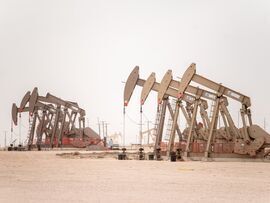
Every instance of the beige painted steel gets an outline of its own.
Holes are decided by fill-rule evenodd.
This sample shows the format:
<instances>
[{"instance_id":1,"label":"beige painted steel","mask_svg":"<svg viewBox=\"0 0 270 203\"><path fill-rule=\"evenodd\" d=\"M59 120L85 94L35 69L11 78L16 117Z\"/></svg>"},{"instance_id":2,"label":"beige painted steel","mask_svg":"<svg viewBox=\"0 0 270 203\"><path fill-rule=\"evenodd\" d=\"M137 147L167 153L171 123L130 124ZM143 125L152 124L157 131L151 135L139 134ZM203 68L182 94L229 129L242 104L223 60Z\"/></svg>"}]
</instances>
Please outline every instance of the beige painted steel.
<instances>
[{"instance_id":1,"label":"beige painted steel","mask_svg":"<svg viewBox=\"0 0 270 203\"><path fill-rule=\"evenodd\" d=\"M37 114L39 113L35 112L34 112L32 124L30 131L30 134L28 140L28 150L31 150L31 147L33 143L35 129L36 127Z\"/></svg>"},{"instance_id":2,"label":"beige painted steel","mask_svg":"<svg viewBox=\"0 0 270 203\"><path fill-rule=\"evenodd\" d=\"M142 106L145 102L147 98L155 83L156 82L155 73L151 73L151 74L148 78L144 84L141 94L141 104Z\"/></svg>"},{"instance_id":3,"label":"beige painted steel","mask_svg":"<svg viewBox=\"0 0 270 203\"><path fill-rule=\"evenodd\" d=\"M243 125L244 133L244 138L245 142L249 143L250 141L247 129L247 126L245 117L245 113L242 108L241 110L240 113L241 111L241 116Z\"/></svg>"},{"instance_id":4,"label":"beige painted steel","mask_svg":"<svg viewBox=\"0 0 270 203\"><path fill-rule=\"evenodd\" d=\"M152 73L145 82L143 86L143 87L141 95L141 104L143 105L152 89L154 85L156 80L155 75L155 73ZM171 110L171 106L169 102L167 102L167 106L169 110L170 116L171 114L172 119L174 119L174 114L172 108ZM179 137L181 137L181 132L178 125L176 127L177 134L178 132Z\"/></svg>"},{"instance_id":5,"label":"beige painted steel","mask_svg":"<svg viewBox=\"0 0 270 203\"><path fill-rule=\"evenodd\" d=\"M129 76L127 81L126 82L124 93L124 102L126 105L127 106L129 102L134 90L137 84L137 86L145 87L144 86L147 80L141 79L139 77L139 67L138 67L132 71ZM177 89L180 82L174 81L172 80L170 84L171 86L172 84L174 85L172 89L172 87L168 87L168 88L163 96L170 96L174 98L178 98L177 97L178 92ZM182 99L184 101L193 104L195 100L195 97L192 95L185 93ZM152 87L152 90L158 92L160 91L160 83L155 82ZM206 103L208 102L202 99L201 100L202 102ZM194 89L197 91L197 88ZM148 96L146 93L144 94ZM146 96L142 97L145 98L145 97ZM176 87L175 85L176 83Z\"/></svg>"},{"instance_id":6,"label":"beige painted steel","mask_svg":"<svg viewBox=\"0 0 270 203\"><path fill-rule=\"evenodd\" d=\"M53 103L60 106L61 108L61 105L72 110L72 113L80 113L79 123L80 127L80 129L84 129L81 127L85 127L83 116L85 115L85 111L79 107L78 108L78 104L74 102L67 102L49 93L47 93L46 97L34 96L35 99L32 99L32 102L28 105L35 106L41 105L42 108L44 104L36 101L38 100L49 103ZM62 121L62 124L60 125L60 129L58 137L58 147L61 145L62 141L62 135L64 123L66 119L66 116L70 117L69 113L65 112L64 113ZM53 131L51 139L51 147L53 147L53 142L54 138L56 135L56 129L53 129ZM58 111L55 120L55 122L58 129L59 116ZM74 125L75 120L71 121L70 119L69 122L69 126L72 121L72 128ZM81 122L83 122L83 125L81 125Z\"/></svg>"},{"instance_id":7,"label":"beige painted steel","mask_svg":"<svg viewBox=\"0 0 270 203\"><path fill-rule=\"evenodd\" d=\"M204 86L217 92L221 95L218 96L220 96L224 95L240 102L246 106L246 107L250 107L251 105L251 101L249 97L220 84L210 80L200 75L196 74L196 64L193 63L187 71L188 72L192 75L193 73L192 80L193 81Z\"/></svg>"},{"instance_id":8,"label":"beige painted steel","mask_svg":"<svg viewBox=\"0 0 270 203\"><path fill-rule=\"evenodd\" d=\"M227 90L226 87L222 86L223 87L220 87L217 94L212 94L214 93L209 94L204 92L206 90L204 90L197 88L197 93L194 95L197 95L197 98L200 98L203 94L207 96L211 95L210 98L210 99L215 100L222 95ZM226 106L222 105L221 107L223 111L226 116L231 128L236 135L237 137L237 132L235 129L235 127L233 121L230 116L229 112L227 110ZM193 80L193 76L196 75L196 68L195 64L193 64L186 70L185 74L189 77L185 80L188 81L192 78ZM210 130L209 134L210 132L209 138L210 138L209 142L211 142L212 136L216 127L217 124L216 117L218 115L219 109L218 107L214 113L214 114L213 120L215 121L213 126L211 126ZM247 128L245 124L245 122L243 122L245 127L244 128L245 136L244 136L246 141L250 141L249 140L247 133ZM186 91L193 92L193 94L195 93L195 89L190 86L189 89L187 87ZM223 100L226 100L223 104L226 103L227 105L227 99L224 97L223 96ZM205 153L206 154L208 155L209 149L207 149ZM242 119L244 119L244 114L242 114ZM187 147L189 147L189 143L187 143ZM211 87L206 85L204 86L207 86L209 88ZM232 92L231 88L229 91ZM251 122L251 115L250 117L249 116ZM242 97L245 98L247 97L245 96ZM190 130L194 127L192 125L192 127ZM202 82L199 84L203 84ZM207 144L207 148L209 148L208 146ZM214 83L213 81L212 86ZM246 99L245 100L242 101L246 101Z\"/></svg>"},{"instance_id":9,"label":"beige painted steel","mask_svg":"<svg viewBox=\"0 0 270 203\"><path fill-rule=\"evenodd\" d=\"M180 83L173 80L172 79L172 74L171 70L167 71L160 84L156 82L155 81L155 74L151 74L146 81L139 78L139 70L137 67L134 72L134 69L129 76L126 85L124 93L124 103L127 105L130 99L136 85L141 86L143 86L143 88L141 96L141 102L144 103L149 94L151 90L158 91L158 100L162 99L167 96L171 96L175 98L177 98L178 92L177 88L179 87ZM215 95L209 92L191 86L191 90L189 91L193 92L198 95L198 94L202 95L203 94L208 98L209 98L209 94L211 99L215 98ZM179 131L179 135L181 131L177 126L177 120L175 125L175 122L173 125L172 134L170 137L170 142L171 146L172 146L174 142L175 141L171 139L175 137L175 131ZM190 103L194 103L195 99L195 96L189 95L185 93L184 92L182 99L187 102ZM203 103L206 107L207 106L207 102L206 101L201 99L202 105ZM160 142L158 141L161 139L157 139L157 141L155 145L157 147ZM174 85L174 88L171 88L170 85ZM186 83L186 86L190 86L190 85ZM162 131L160 130L159 129L158 134ZM179 108L179 104L177 107ZM184 117L187 118L187 116ZM172 119L175 120L175 118ZM129 87L131 88L126 88Z\"/></svg>"},{"instance_id":10,"label":"beige painted steel","mask_svg":"<svg viewBox=\"0 0 270 203\"><path fill-rule=\"evenodd\" d=\"M125 84L124 95L124 105L127 106L133 93L135 87L139 78L139 68L140 67L136 66L131 73L128 78Z\"/></svg>"},{"instance_id":11,"label":"beige painted steel","mask_svg":"<svg viewBox=\"0 0 270 203\"><path fill-rule=\"evenodd\" d=\"M175 117L175 113L174 115L173 110L170 103L168 101L167 105L170 115L172 119ZM180 142L183 138L182 139L182 134L178 124L177 123L176 130L179 137Z\"/></svg>"},{"instance_id":12,"label":"beige painted steel","mask_svg":"<svg viewBox=\"0 0 270 203\"><path fill-rule=\"evenodd\" d=\"M183 100L187 102L187 105L195 104L195 100L201 99L198 104L194 105L194 109L188 108L185 110L181 104L180 107L190 127L188 136L190 140L193 133L190 133L196 124L196 119L198 108L200 108L200 112L205 128L208 131L202 135L203 139L207 139L207 143L205 153L206 158L212 150L212 145L216 139L224 139L227 141L234 142L235 146L234 153L241 154L248 154L251 156L256 156L256 153L265 146L270 144L270 135L258 126L252 124L251 113L250 109L251 103L249 97L233 90L227 87L196 74L196 64L192 64L186 71L182 79L183 81L179 82L172 79L172 73L170 69L163 78L161 84L155 82L155 75L151 75L149 80L146 81L139 78L139 69L137 69L137 73L134 74L133 81L128 81L130 87L129 92L125 90L125 97L129 100L136 85L140 86L144 86L141 98L144 103L151 90L158 92L158 100L159 102L166 97L171 96L175 98L181 98L181 94L183 94ZM243 123L243 128L237 129L227 107L228 103L227 97L231 98L242 103L241 116ZM215 101L213 116L211 122L208 116L202 101L208 102L200 98ZM197 83L214 91L215 93L188 85L190 81ZM225 127L221 129L217 129L218 119L219 113L222 117ZM250 127L246 122L246 116L247 116ZM171 143L171 138L168 146L172 146Z\"/></svg>"},{"instance_id":13,"label":"beige painted steel","mask_svg":"<svg viewBox=\"0 0 270 203\"><path fill-rule=\"evenodd\" d=\"M190 144L192 137L192 136L194 132L194 128L196 120L198 108L199 102L199 100L196 100L194 105L194 109L193 112L190 126L188 136L186 147L185 151L187 156L190 150L189 147L190 149Z\"/></svg>"},{"instance_id":14,"label":"beige painted steel","mask_svg":"<svg viewBox=\"0 0 270 203\"><path fill-rule=\"evenodd\" d=\"M157 131L157 135L155 143L154 151L155 155L157 151L156 150L159 146L160 148L160 144L162 140L163 131L165 119L166 113L166 109L168 101L168 98L164 98L162 104L161 112L160 116L160 120Z\"/></svg>"},{"instance_id":15,"label":"beige painted steel","mask_svg":"<svg viewBox=\"0 0 270 203\"><path fill-rule=\"evenodd\" d=\"M178 126L177 122L178 120L179 115L180 101L177 101L175 107L175 109L174 114L172 127L169 140L167 152L167 154L168 158L173 150L174 146L174 142L175 138L176 130Z\"/></svg>"},{"instance_id":16,"label":"beige painted steel","mask_svg":"<svg viewBox=\"0 0 270 203\"><path fill-rule=\"evenodd\" d=\"M41 150L41 146L42 140L43 131L45 120L46 110L44 109L42 113L42 117L39 122L40 122L40 129L37 134L37 146L38 150Z\"/></svg>"},{"instance_id":17,"label":"beige painted steel","mask_svg":"<svg viewBox=\"0 0 270 203\"><path fill-rule=\"evenodd\" d=\"M167 153L167 156L170 156L174 146L175 134L178 120L179 114L179 110L180 106L179 101L180 103L183 97L184 97L184 93L191 81L193 74L192 74L188 71L186 71L183 76L180 83L178 90L178 98L177 103L175 107L175 114L173 120L171 132L169 142ZM196 109L194 113L196 120L197 108L199 106L196 106L197 104L197 100L196 100L194 106L195 104L195 109ZM193 129L195 122L193 124L193 120L192 118L191 125L190 129ZM168 83L171 83L172 79L172 75L171 77L167 79L171 81ZM198 98L197 97L198 93L197 91L196 98L197 99L200 99ZM166 75L165 76L166 78Z\"/></svg>"},{"instance_id":18,"label":"beige painted steel","mask_svg":"<svg viewBox=\"0 0 270 203\"><path fill-rule=\"evenodd\" d=\"M81 116L85 116L85 110L79 107L78 106L75 102L75 104L61 99L61 98L55 96L49 93L47 93L46 97L48 100L48 102L58 104L66 107L72 109L72 111L74 111L79 112Z\"/></svg>"},{"instance_id":19,"label":"beige painted steel","mask_svg":"<svg viewBox=\"0 0 270 203\"><path fill-rule=\"evenodd\" d=\"M204 95L208 98L213 99L217 96L207 91L203 90L199 88L196 88L190 85L189 85L194 74L195 74L195 70L193 65L192 64L184 74L182 78L180 83L176 84L178 83L172 79L172 74L170 71L166 73L163 79L167 81L171 80L170 81L171 86L176 85L174 86L178 86L178 98L181 99L184 95L185 91L188 91L195 95L196 99L195 104L195 110L192 114L192 118L190 124L190 129L188 139L187 149L188 149L191 137L193 134L194 129L195 125L197 126L196 118L197 116L197 111L199 103L199 99ZM173 119L173 123L172 127L167 155L169 155L171 152L173 148L175 136L175 130L177 122L179 111L180 106L178 105L177 104L175 111L177 114L175 118ZM203 120L206 119L204 114L201 114L205 117L202 117ZM187 152L189 150L186 150L186 154ZM193 72L189 72L192 71L193 69ZM167 86L163 87L166 88L166 87Z\"/></svg>"},{"instance_id":20,"label":"beige painted steel","mask_svg":"<svg viewBox=\"0 0 270 203\"><path fill-rule=\"evenodd\" d=\"M189 85L191 81L194 74L196 73L196 69L194 68L195 64L191 64L191 66L187 69L182 78L178 89L178 98L181 98Z\"/></svg>"},{"instance_id":21,"label":"beige painted steel","mask_svg":"<svg viewBox=\"0 0 270 203\"><path fill-rule=\"evenodd\" d=\"M222 117L225 129L226 135L225 136L227 137L224 137L228 140L232 140L232 137L229 130L228 122L225 115L224 110L223 112L222 108L220 108L220 113Z\"/></svg>"},{"instance_id":22,"label":"beige painted steel","mask_svg":"<svg viewBox=\"0 0 270 203\"><path fill-rule=\"evenodd\" d=\"M12 119L15 125L17 125L18 118L17 117L18 113L18 109L15 103L13 103L12 108Z\"/></svg>"},{"instance_id":23,"label":"beige painted steel","mask_svg":"<svg viewBox=\"0 0 270 203\"><path fill-rule=\"evenodd\" d=\"M50 142L50 147L53 148L54 139L56 136L57 131L59 123L59 119L61 110L61 106L59 105L57 105L56 110L55 120L53 129Z\"/></svg>"},{"instance_id":24,"label":"beige painted steel","mask_svg":"<svg viewBox=\"0 0 270 203\"><path fill-rule=\"evenodd\" d=\"M202 102L200 101L199 105L200 109L200 114L204 125L206 129L209 129L210 127L210 119L209 119L207 111L206 111L208 107L208 105L206 105Z\"/></svg>"},{"instance_id":25,"label":"beige painted steel","mask_svg":"<svg viewBox=\"0 0 270 203\"><path fill-rule=\"evenodd\" d=\"M191 124L191 119L188 114L185 108L181 103L180 106L180 107L183 114L185 118L188 125L189 127Z\"/></svg>"},{"instance_id":26,"label":"beige painted steel","mask_svg":"<svg viewBox=\"0 0 270 203\"><path fill-rule=\"evenodd\" d=\"M214 110L212 119L208 137L207 144L204 156L206 157L204 158L208 158L210 151L210 147L212 140L214 132L215 128L216 130L216 125L218 117L218 113L220 106L220 98L216 98L218 99L216 100Z\"/></svg>"},{"instance_id":27,"label":"beige painted steel","mask_svg":"<svg viewBox=\"0 0 270 203\"><path fill-rule=\"evenodd\" d=\"M172 75L172 71L169 70L164 76L162 80L163 82L163 86L161 81L161 83L160 86L162 86L162 91L160 87L159 87L159 94L158 99L161 99L166 93L167 95L167 89L171 94L173 91L174 97L178 98L179 94L179 87L181 86L181 82L174 80L173 79ZM195 98L199 91L200 93L201 91L201 97L205 99L210 99L208 100L216 101L218 95L209 91L198 88L200 87L195 87L191 85L187 84L186 85L186 88L183 84L181 88L185 90L182 94L182 99L185 100L183 99L187 100L187 98L191 97L190 100L195 100ZM189 73L185 73L189 78L182 78L186 81L184 82L187 83L189 80L191 74ZM172 90L176 90L177 93L175 94L176 93ZM191 96L190 94L194 95L196 96ZM192 68L193 66L189 67ZM170 83L169 85L167 84Z\"/></svg>"},{"instance_id":28,"label":"beige painted steel","mask_svg":"<svg viewBox=\"0 0 270 203\"><path fill-rule=\"evenodd\" d=\"M246 109L247 112L246 113L248 117L250 127L252 125L253 125L251 114L251 110L250 109Z\"/></svg>"},{"instance_id":29,"label":"beige painted steel","mask_svg":"<svg viewBox=\"0 0 270 203\"><path fill-rule=\"evenodd\" d=\"M165 95L172 79L172 70L168 70L164 76L160 84L158 92L158 103L161 103L163 98L164 98Z\"/></svg>"},{"instance_id":30,"label":"beige painted steel","mask_svg":"<svg viewBox=\"0 0 270 203\"><path fill-rule=\"evenodd\" d=\"M229 126L229 127L233 132L235 138L239 138L240 137L239 132L236 127L232 118L226 106L222 100L221 100L220 104L220 108L225 115L227 119Z\"/></svg>"},{"instance_id":31,"label":"beige painted steel","mask_svg":"<svg viewBox=\"0 0 270 203\"><path fill-rule=\"evenodd\" d=\"M179 111L179 105L176 105L176 109L175 110L176 114L174 114L173 121L173 127L171 131L169 144L168 153L169 155L173 148L175 136L175 134L176 130L179 136L181 133L181 132L177 123ZM167 89L169 88L169 84L171 83L172 79L172 73L170 69L165 75L162 80L161 84L159 85L159 89L158 100L163 99L162 96L163 98L166 94ZM155 83L155 75L153 72L148 78L144 84L143 87L141 99L141 101L143 104L145 100L148 96ZM181 94L184 96L183 99L186 100L186 94ZM186 82L189 80L184 80L186 81L185 84L186 86L190 85ZM185 89L187 88L184 86L182 86L183 91ZM192 101L194 101L194 99L196 98L192 97ZM204 104L208 102L204 101L203 101ZM190 77L189 75L186 77ZM188 102L190 101L189 99Z\"/></svg>"},{"instance_id":32,"label":"beige painted steel","mask_svg":"<svg viewBox=\"0 0 270 203\"><path fill-rule=\"evenodd\" d=\"M246 143L245 140L241 139L237 139L235 143L234 152L240 154L248 154L251 156L256 156L257 151L261 149L262 148L264 144L270 144L270 135L263 130L262 128L257 125L253 125L247 128L249 136L254 140L250 143ZM243 128L239 130L243 131Z\"/></svg>"},{"instance_id":33,"label":"beige painted steel","mask_svg":"<svg viewBox=\"0 0 270 203\"><path fill-rule=\"evenodd\" d=\"M135 87L137 85L143 88L146 82L145 80L139 78L139 72L136 72L137 76L138 77L132 76L134 77L128 77L132 79L137 78L137 81L133 89L129 88L125 88L124 97L125 99L126 97L127 105L129 102ZM174 98L177 98L177 87L174 86L173 88L169 86L164 95L165 96L170 96ZM193 104L195 100L195 96L185 93L183 98L181 99L184 101ZM160 86L161 84L157 82L155 82L152 87L152 91L160 92ZM202 99L200 100L206 104L207 102L208 101ZM126 83L127 84L134 83L130 81L129 82L129 78ZM173 80L172 79L171 84L175 84ZM131 74L135 74L135 72L133 70ZM175 82L178 84L179 84L179 82ZM149 96L146 94L145 94L145 95ZM127 99L128 97L130 99ZM195 89L197 89L196 87ZM144 97L145 99L145 96Z\"/></svg>"},{"instance_id":34,"label":"beige painted steel","mask_svg":"<svg viewBox=\"0 0 270 203\"><path fill-rule=\"evenodd\" d=\"M66 120L67 111L67 107L64 108L64 113L61 124L60 129L59 135L58 138L58 147L62 146L62 138L64 127Z\"/></svg>"},{"instance_id":35,"label":"beige painted steel","mask_svg":"<svg viewBox=\"0 0 270 203\"><path fill-rule=\"evenodd\" d=\"M26 105L29 101L31 96L31 92L29 91L28 91L23 98L20 105L20 110L24 109Z\"/></svg>"},{"instance_id":36,"label":"beige painted steel","mask_svg":"<svg viewBox=\"0 0 270 203\"><path fill-rule=\"evenodd\" d=\"M31 96L29 100L29 110L30 114L33 114L34 112L35 105L37 101L38 97L38 88L35 87L32 92L31 95Z\"/></svg>"},{"instance_id":37,"label":"beige painted steel","mask_svg":"<svg viewBox=\"0 0 270 203\"><path fill-rule=\"evenodd\" d=\"M12 109L12 119L15 125L17 124L18 116L18 112L29 112L32 118L32 122L30 125L28 141L28 147L30 151L33 142L35 129L36 129L37 141L37 145L40 150L41 146L42 136L45 134L46 137L50 136L49 131L52 132L51 139L51 145L53 148L53 141L57 134L59 135L57 137L59 141L60 146L62 142L62 137L63 129L67 127L64 126L68 126L69 130L75 129L75 120L79 112L79 120L80 126L83 128L80 128L80 133L85 127L84 120L85 111L79 107L77 103L69 101L65 101L48 93L46 97L38 96L38 88L35 87L31 93L30 91L26 93L21 102L20 109L17 108L16 104L13 104ZM67 111L62 112L62 107L71 110ZM59 124L61 124L59 129L58 131ZM38 127L37 125L38 120ZM61 133L61 135L58 134Z\"/></svg>"}]
</instances>

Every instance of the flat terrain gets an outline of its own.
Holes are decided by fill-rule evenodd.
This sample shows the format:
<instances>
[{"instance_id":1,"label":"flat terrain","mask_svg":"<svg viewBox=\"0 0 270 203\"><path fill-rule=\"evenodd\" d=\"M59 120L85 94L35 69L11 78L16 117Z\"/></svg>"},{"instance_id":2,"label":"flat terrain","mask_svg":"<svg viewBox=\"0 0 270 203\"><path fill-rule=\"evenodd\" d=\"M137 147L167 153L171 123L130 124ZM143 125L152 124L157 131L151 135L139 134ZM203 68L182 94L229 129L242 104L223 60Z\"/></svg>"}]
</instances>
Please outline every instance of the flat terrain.
<instances>
[{"instance_id":1,"label":"flat terrain","mask_svg":"<svg viewBox=\"0 0 270 203\"><path fill-rule=\"evenodd\" d=\"M165 161L160 162L156 161L121 161L111 158L102 159L78 158L72 158L56 156L55 154L60 152L47 152L0 152L0 202L137 202L233 202L270 202L270 163L240 162L178 162L174 163Z\"/></svg>"}]
</instances>

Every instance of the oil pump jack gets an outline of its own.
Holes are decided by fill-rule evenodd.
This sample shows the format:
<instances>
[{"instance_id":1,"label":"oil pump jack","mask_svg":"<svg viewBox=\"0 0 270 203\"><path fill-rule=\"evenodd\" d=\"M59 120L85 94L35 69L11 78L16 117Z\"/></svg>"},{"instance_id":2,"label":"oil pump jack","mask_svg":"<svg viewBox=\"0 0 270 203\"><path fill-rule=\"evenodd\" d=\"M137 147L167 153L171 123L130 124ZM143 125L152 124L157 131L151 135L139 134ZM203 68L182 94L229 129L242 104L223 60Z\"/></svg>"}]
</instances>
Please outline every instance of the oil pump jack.
<instances>
[{"instance_id":1,"label":"oil pump jack","mask_svg":"<svg viewBox=\"0 0 270 203\"><path fill-rule=\"evenodd\" d=\"M167 71L160 84L156 82L155 73L152 73L147 80L139 79L139 67L134 68L127 80L124 92L124 105L127 106L136 85L143 87L141 98L141 105L143 105L151 90L158 92L158 103L161 104L161 114L158 126L154 151L158 148L162 139L162 135L166 110L168 108L173 121L167 152L168 156L176 148L174 144L176 131L179 136L180 144L178 146L183 152L183 156L188 157L214 158L217 157L254 157L259 158L265 156L264 149L270 146L270 135L257 125L252 125L251 113L250 109L251 103L249 97L197 74L196 74L196 64L191 64L184 74L180 81L173 80L171 70ZM227 97L236 100L242 104L241 113L243 128L237 129L228 109L229 103ZM189 126L181 132L177 123L180 109L184 115ZM207 110L208 106L207 101L214 101L214 107L212 119L209 118ZM168 97L176 98L176 103L174 112L168 104ZM219 114L221 116L224 126L218 129L217 126ZM190 85L191 82L201 85L211 90L211 92L198 87ZM203 124L198 125L197 120L197 115L199 111ZM186 102L187 108L183 108L183 102ZM249 125L245 122L248 117Z\"/></svg>"},{"instance_id":2,"label":"oil pump jack","mask_svg":"<svg viewBox=\"0 0 270 203\"><path fill-rule=\"evenodd\" d=\"M61 147L65 144L69 144L73 147L85 147L91 144L97 144L102 142L98 134L91 129L85 127L85 111L75 102L66 101L53 95L49 93L44 97L38 94L38 89L34 88L32 92L28 91L25 95L22 100L19 108L14 103L12 109L12 119L15 125L17 125L18 115L23 112L28 112L30 117L28 141L27 145L29 151L33 147L35 134L36 134L36 145L39 151L43 143L50 146L50 148L57 147ZM64 138L71 138L72 142L68 143L63 143ZM43 135L45 135L45 141L43 141ZM79 127L75 127L78 122Z\"/></svg>"},{"instance_id":3,"label":"oil pump jack","mask_svg":"<svg viewBox=\"0 0 270 203\"><path fill-rule=\"evenodd\" d=\"M217 125L217 121L219 113L221 114L225 128L226 133L228 136L227 140L233 148L231 152L240 155L247 155L253 157L260 157L264 156L264 149L270 146L270 135L257 125L254 125L252 122L250 106L251 108L251 101L249 97L236 91L229 88L220 84L210 80L200 75L196 74L196 65L192 64L186 71L182 79L185 80L185 75L189 75L190 81L197 83L214 91L216 96L213 114L209 131L206 148L205 147L204 157L207 158L214 152L222 151L222 143L220 143L221 149L215 150L215 146L218 135ZM242 106L240 110L242 120L243 128L237 129L226 105L228 101L223 99L227 97L234 100L240 102ZM186 153L188 151L188 143L187 143ZM249 126L246 121L247 117L249 124Z\"/></svg>"},{"instance_id":4,"label":"oil pump jack","mask_svg":"<svg viewBox=\"0 0 270 203\"><path fill-rule=\"evenodd\" d=\"M151 90L157 92L158 92L158 103L161 104L161 112L159 122L157 126L157 131L155 143L154 152L156 152L156 149L159 148L162 140L163 131L166 112L167 107L171 117L175 120L175 113L172 108L168 101L169 97L177 98L178 92L177 87L179 86L179 82L172 80L172 70L167 71L160 84L156 82L155 73L153 73L149 76L147 80L139 79L139 67L135 67L131 73L126 83L124 94L124 102L125 106L127 106L132 95L136 85L143 87L141 95L141 105L143 105L147 98ZM187 104L187 108L185 109L180 101L176 103L179 109L180 107L189 126L191 124L191 119L190 115L192 110L193 109L189 107L196 102L196 97L193 96L187 93L183 93L182 101L185 101ZM206 101L202 99L198 99L198 105L200 105L201 109L202 120L209 125L209 119L206 110L208 106ZM175 132L177 132L180 141L184 139L176 121L173 131L173 141L175 136ZM205 91L205 97L215 97L209 91ZM190 86L192 92L197 91L197 88ZM169 146L173 145L172 139L171 137Z\"/></svg>"}]
</instances>

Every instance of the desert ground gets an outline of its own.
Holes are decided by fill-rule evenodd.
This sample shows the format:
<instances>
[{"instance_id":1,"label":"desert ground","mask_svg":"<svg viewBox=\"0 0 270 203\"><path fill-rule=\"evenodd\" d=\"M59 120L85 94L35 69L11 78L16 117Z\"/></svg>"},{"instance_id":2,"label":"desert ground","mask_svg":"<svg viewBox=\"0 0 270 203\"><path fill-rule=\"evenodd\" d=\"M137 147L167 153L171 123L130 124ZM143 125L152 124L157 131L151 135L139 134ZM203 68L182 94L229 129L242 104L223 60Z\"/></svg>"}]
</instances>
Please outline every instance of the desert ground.
<instances>
[{"instance_id":1,"label":"desert ground","mask_svg":"<svg viewBox=\"0 0 270 203\"><path fill-rule=\"evenodd\" d=\"M52 151L12 152L2 151L0 154L0 202L135 202L239 202L270 202L270 163L259 162L207 162L195 161L180 162L158 161L146 161L130 160L120 161L113 157L105 158L97 156L97 158L84 158L77 156L57 156L58 152Z\"/></svg>"}]
</instances>

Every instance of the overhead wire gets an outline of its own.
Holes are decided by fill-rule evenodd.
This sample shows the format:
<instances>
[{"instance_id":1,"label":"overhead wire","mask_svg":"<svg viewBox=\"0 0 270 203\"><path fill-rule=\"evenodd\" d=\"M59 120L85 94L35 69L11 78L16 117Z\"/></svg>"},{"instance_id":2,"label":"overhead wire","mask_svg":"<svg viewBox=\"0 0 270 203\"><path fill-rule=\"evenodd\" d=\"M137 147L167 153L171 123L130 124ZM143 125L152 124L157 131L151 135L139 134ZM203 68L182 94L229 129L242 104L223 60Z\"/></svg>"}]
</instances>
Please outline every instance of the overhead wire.
<instances>
[{"instance_id":1,"label":"overhead wire","mask_svg":"<svg viewBox=\"0 0 270 203\"><path fill-rule=\"evenodd\" d=\"M137 125L141 125L139 123L134 120L126 113L127 118L133 123Z\"/></svg>"}]
</instances>

